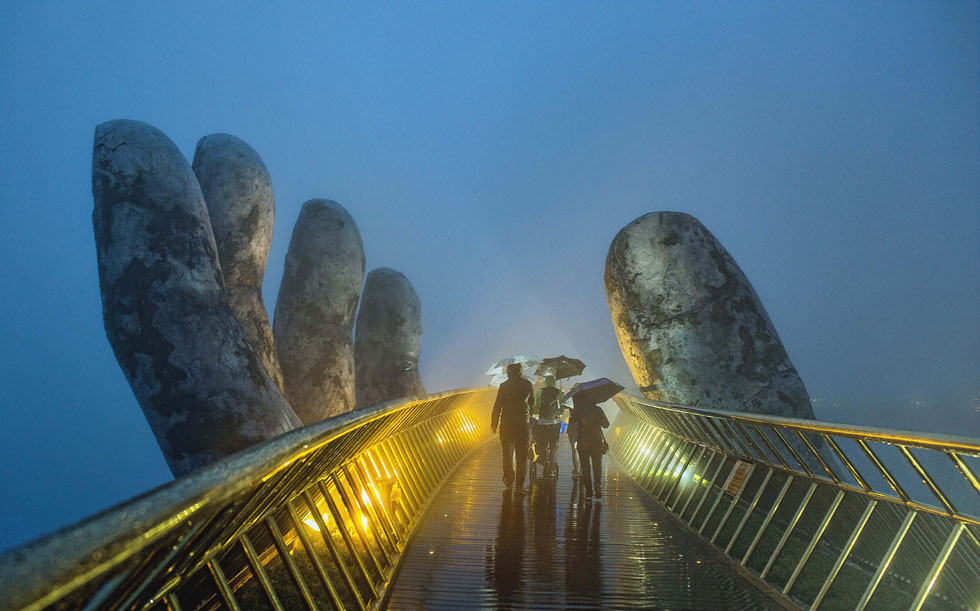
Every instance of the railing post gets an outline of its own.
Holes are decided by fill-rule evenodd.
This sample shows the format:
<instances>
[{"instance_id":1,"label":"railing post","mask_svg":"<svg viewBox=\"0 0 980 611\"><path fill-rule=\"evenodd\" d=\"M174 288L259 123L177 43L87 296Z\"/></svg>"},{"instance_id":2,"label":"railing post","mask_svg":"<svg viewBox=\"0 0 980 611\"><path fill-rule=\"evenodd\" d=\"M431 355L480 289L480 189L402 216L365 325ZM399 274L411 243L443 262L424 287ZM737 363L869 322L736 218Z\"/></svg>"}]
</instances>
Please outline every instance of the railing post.
<instances>
[{"instance_id":1,"label":"railing post","mask_svg":"<svg viewBox=\"0 0 980 611\"><path fill-rule=\"evenodd\" d=\"M948 559L956 545L965 528L964 524L958 523L949 534L944 545L935 561L910 608L911 611L918 611L922 607L939 577Z\"/></svg>"}]
</instances>

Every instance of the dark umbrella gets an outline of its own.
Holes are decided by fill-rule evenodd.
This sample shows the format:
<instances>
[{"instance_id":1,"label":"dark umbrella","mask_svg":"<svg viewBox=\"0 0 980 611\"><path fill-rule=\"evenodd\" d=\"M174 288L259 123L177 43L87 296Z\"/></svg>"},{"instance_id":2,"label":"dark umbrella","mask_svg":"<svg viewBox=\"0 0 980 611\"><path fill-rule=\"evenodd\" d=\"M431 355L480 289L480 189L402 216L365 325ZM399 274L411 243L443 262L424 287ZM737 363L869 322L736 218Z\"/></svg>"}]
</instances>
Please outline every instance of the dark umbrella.
<instances>
[{"instance_id":1,"label":"dark umbrella","mask_svg":"<svg viewBox=\"0 0 980 611\"><path fill-rule=\"evenodd\" d=\"M584 400L595 403L600 403L611 398L624 389L624 387L606 378L601 378L577 384L565 394L565 400L575 396L580 397L580 402Z\"/></svg>"},{"instance_id":2,"label":"dark umbrella","mask_svg":"<svg viewBox=\"0 0 980 611\"><path fill-rule=\"evenodd\" d=\"M580 360L561 355L557 357L552 357L544 359L538 366L535 372L537 376L553 375L558 379L562 379L574 376L581 375L586 365Z\"/></svg>"}]
</instances>

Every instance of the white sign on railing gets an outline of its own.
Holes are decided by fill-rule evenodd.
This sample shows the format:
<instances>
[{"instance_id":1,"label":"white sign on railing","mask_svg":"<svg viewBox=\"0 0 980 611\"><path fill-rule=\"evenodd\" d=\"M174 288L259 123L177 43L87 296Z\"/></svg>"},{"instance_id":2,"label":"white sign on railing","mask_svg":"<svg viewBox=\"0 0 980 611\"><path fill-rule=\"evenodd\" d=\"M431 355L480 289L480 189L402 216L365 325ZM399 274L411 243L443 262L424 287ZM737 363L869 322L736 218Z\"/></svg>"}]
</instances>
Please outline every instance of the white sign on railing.
<instances>
[{"instance_id":1,"label":"white sign on railing","mask_svg":"<svg viewBox=\"0 0 980 611\"><path fill-rule=\"evenodd\" d=\"M734 465L725 482L723 488L727 492L734 495L738 493L744 485L748 474L751 467L751 463L739 460Z\"/></svg>"}]
</instances>

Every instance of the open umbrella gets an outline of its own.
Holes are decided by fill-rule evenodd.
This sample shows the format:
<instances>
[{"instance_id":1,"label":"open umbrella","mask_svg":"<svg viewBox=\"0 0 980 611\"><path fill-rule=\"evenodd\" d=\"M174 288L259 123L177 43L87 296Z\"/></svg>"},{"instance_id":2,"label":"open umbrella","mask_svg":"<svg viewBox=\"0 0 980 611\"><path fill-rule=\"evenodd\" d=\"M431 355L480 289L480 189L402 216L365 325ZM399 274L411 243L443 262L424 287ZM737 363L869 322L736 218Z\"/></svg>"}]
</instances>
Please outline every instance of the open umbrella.
<instances>
[{"instance_id":1,"label":"open umbrella","mask_svg":"<svg viewBox=\"0 0 980 611\"><path fill-rule=\"evenodd\" d=\"M561 355L557 357L544 358L538 366L535 374L539 376L554 375L556 379L562 379L574 376L581 375L586 365L580 360Z\"/></svg>"},{"instance_id":2,"label":"open umbrella","mask_svg":"<svg viewBox=\"0 0 980 611\"><path fill-rule=\"evenodd\" d=\"M507 374L503 373L499 374L496 374L492 376L489 382L489 385L495 387L499 387L502 383L508 379ZM521 376L530 382L534 383L534 380L530 377L526 375Z\"/></svg>"},{"instance_id":3,"label":"open umbrella","mask_svg":"<svg viewBox=\"0 0 980 611\"><path fill-rule=\"evenodd\" d=\"M611 398L624 389L624 387L606 378L601 378L577 384L564 395L566 400L576 396L580 397L580 401L583 399L596 403L600 403Z\"/></svg>"},{"instance_id":4,"label":"open umbrella","mask_svg":"<svg viewBox=\"0 0 980 611\"><path fill-rule=\"evenodd\" d=\"M491 376L505 373L506 367L511 364L517 363L521 363L524 367L528 369L541 363L541 358L530 356L512 356L501 359L488 369L485 375Z\"/></svg>"}]
</instances>

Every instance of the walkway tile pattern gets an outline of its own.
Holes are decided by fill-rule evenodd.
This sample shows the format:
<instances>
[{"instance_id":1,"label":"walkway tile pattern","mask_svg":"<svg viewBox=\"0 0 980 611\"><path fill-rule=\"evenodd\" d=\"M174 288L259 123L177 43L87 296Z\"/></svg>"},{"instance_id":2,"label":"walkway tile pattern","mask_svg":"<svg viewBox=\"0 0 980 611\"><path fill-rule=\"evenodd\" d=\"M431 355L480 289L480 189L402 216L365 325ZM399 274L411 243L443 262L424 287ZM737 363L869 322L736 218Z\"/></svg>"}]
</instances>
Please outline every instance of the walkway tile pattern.
<instances>
[{"instance_id":1,"label":"walkway tile pattern","mask_svg":"<svg viewBox=\"0 0 980 611\"><path fill-rule=\"evenodd\" d=\"M610 460L604 460L605 498L600 502L582 499L578 484L571 476L571 449L563 437L559 451L560 474L556 481L536 479L527 497L504 491L499 442L493 441L477 451L445 487L407 551L402 568L392 586L389 609L606 609L629 608L662 609L779 609L777 605L708 552L692 535L675 527L674 519L649 498Z\"/></svg>"}]
</instances>

